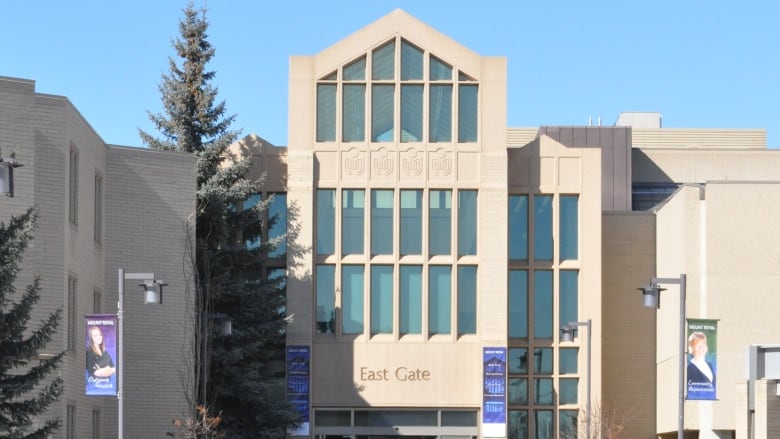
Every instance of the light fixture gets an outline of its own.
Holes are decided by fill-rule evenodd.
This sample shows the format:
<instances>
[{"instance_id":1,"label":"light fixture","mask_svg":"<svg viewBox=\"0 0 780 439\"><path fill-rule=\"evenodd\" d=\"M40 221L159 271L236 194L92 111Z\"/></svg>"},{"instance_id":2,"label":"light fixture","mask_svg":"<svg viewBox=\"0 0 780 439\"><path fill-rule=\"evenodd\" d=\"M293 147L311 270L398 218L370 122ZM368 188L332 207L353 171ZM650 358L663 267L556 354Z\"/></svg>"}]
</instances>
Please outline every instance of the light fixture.
<instances>
[{"instance_id":1,"label":"light fixture","mask_svg":"<svg viewBox=\"0 0 780 439\"><path fill-rule=\"evenodd\" d=\"M168 285L161 280L151 279L145 279L143 283L139 284L144 290L144 304L162 304L163 300L163 287Z\"/></svg>"},{"instance_id":2,"label":"light fixture","mask_svg":"<svg viewBox=\"0 0 780 439\"><path fill-rule=\"evenodd\" d=\"M660 293L667 289L660 287L656 282L651 282L646 286L636 289L642 291L643 297L643 306L646 308L653 308L660 309Z\"/></svg>"},{"instance_id":3,"label":"light fixture","mask_svg":"<svg viewBox=\"0 0 780 439\"><path fill-rule=\"evenodd\" d=\"M13 197L14 188L13 175L13 169L19 167L24 166L15 160L15 153L12 152L9 160L4 160L0 154L0 194L4 194L9 197Z\"/></svg>"}]
</instances>

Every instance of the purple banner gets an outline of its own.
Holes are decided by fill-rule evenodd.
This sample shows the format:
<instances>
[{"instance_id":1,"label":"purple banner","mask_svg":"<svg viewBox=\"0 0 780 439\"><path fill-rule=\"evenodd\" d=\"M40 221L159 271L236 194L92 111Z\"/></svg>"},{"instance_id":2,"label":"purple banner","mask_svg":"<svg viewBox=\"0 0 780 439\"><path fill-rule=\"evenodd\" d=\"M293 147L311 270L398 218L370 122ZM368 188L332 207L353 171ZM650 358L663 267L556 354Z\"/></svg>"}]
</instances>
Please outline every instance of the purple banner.
<instances>
[{"instance_id":1,"label":"purple banner","mask_svg":"<svg viewBox=\"0 0 780 439\"><path fill-rule=\"evenodd\" d=\"M287 398L295 407L301 417L300 427L287 433L291 436L308 436L310 428L310 420L309 416L310 408L310 348L307 346L288 346L286 358L287 370Z\"/></svg>"},{"instance_id":2,"label":"purple banner","mask_svg":"<svg viewBox=\"0 0 780 439\"><path fill-rule=\"evenodd\" d=\"M117 396L117 367L115 363L117 348L117 316L112 314L99 314L95 315L86 315L86 338L85 393L89 396Z\"/></svg>"},{"instance_id":3,"label":"purple banner","mask_svg":"<svg viewBox=\"0 0 780 439\"><path fill-rule=\"evenodd\" d=\"M687 340L688 354L686 377L687 400L716 400L717 356L717 320L693 319L688 319L688 336Z\"/></svg>"},{"instance_id":4,"label":"purple banner","mask_svg":"<svg viewBox=\"0 0 780 439\"><path fill-rule=\"evenodd\" d=\"M483 436L488 437L506 437L506 419L507 415L506 396L506 348L500 347L484 347L483 353Z\"/></svg>"}]
</instances>

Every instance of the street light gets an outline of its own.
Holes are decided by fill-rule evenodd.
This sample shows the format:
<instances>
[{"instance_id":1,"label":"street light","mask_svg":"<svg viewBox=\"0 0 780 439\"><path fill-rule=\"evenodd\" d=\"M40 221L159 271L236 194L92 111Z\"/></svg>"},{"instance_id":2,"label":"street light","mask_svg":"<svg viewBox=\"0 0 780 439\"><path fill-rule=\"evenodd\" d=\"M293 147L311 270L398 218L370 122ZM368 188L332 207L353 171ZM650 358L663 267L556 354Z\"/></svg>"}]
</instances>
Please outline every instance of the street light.
<instances>
[{"instance_id":1,"label":"street light","mask_svg":"<svg viewBox=\"0 0 780 439\"><path fill-rule=\"evenodd\" d=\"M163 286L167 285L161 280L157 280L154 273L125 273L124 269L118 268L118 296L117 317L119 330L118 335L119 350L118 354L118 381L117 385L118 411L118 438L123 439L124 407L123 383L124 377L124 306L123 308L124 299L125 281L130 280L143 281L139 285L143 287L144 291L144 304L161 304Z\"/></svg>"},{"instance_id":2,"label":"street light","mask_svg":"<svg viewBox=\"0 0 780 439\"><path fill-rule=\"evenodd\" d=\"M590 438L591 432L591 419L592 415L591 410L591 320L571 322L561 328L561 342L572 342L578 326L587 326L587 395L586 405L587 417L587 437Z\"/></svg>"},{"instance_id":3,"label":"street light","mask_svg":"<svg viewBox=\"0 0 780 439\"><path fill-rule=\"evenodd\" d=\"M4 194L9 197L13 197L13 191L14 187L13 182L13 172L14 168L24 166L15 160L15 153L10 153L10 159L4 160L0 154L0 194Z\"/></svg>"},{"instance_id":4,"label":"street light","mask_svg":"<svg viewBox=\"0 0 780 439\"><path fill-rule=\"evenodd\" d=\"M649 285L638 289L642 291L644 307L660 309L660 292L666 290L659 285L662 284L674 284L679 285L680 293L679 336L679 378L678 401L678 439L684 439L684 408L685 380L684 376L685 370L685 357L686 333L685 329L686 311L686 274L681 274L679 278L651 278Z\"/></svg>"},{"instance_id":5,"label":"street light","mask_svg":"<svg viewBox=\"0 0 780 439\"><path fill-rule=\"evenodd\" d=\"M220 313L213 314L205 312L201 312L201 351L202 355L201 374L201 406L207 409L207 392L206 388L207 384L208 366L207 368L208 358L207 352L209 331L208 325L209 319L218 323L218 333L222 336L228 336L232 334L232 321L227 315Z\"/></svg>"}]
</instances>

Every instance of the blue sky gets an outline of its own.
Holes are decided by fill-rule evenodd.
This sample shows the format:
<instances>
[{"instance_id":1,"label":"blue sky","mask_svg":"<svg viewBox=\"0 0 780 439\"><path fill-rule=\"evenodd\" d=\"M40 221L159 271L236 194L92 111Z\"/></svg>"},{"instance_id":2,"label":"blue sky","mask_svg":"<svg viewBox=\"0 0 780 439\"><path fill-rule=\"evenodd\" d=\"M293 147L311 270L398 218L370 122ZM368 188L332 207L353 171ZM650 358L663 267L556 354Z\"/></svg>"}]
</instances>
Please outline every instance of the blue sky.
<instances>
[{"instance_id":1,"label":"blue sky","mask_svg":"<svg viewBox=\"0 0 780 439\"><path fill-rule=\"evenodd\" d=\"M207 0L210 40L217 52L209 67L217 72L215 82L230 114L238 115L234 126L244 134L255 133L280 146L287 143L287 77L289 56L315 54L398 7L403 9L479 54L508 57L508 126L586 125L589 117L611 126L621 111L661 111L665 127L766 128L769 147L780 147L780 24L780 2L769 0L744 2L712 0L603 1L521 0L467 2L454 0L359 0L297 1ZM67 96L107 143L141 146L137 128L153 131L146 112L161 111L158 83L174 53L170 43L178 34L178 24L185 1L157 0L108 1L90 0L3 0L0 15L0 75L36 80L37 92Z\"/></svg>"}]
</instances>

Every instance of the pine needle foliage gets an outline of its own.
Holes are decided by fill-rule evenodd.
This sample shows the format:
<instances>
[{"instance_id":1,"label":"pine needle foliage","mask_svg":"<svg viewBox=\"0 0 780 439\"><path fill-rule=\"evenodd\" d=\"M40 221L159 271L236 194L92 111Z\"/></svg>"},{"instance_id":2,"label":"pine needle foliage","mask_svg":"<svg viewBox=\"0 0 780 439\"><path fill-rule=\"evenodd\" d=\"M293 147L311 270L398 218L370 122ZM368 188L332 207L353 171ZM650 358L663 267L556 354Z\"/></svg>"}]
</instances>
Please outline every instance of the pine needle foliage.
<instances>
[{"instance_id":1,"label":"pine needle foliage","mask_svg":"<svg viewBox=\"0 0 780 439\"><path fill-rule=\"evenodd\" d=\"M48 315L36 328L29 330L28 325L33 307L39 300L41 290L39 278L35 278L25 289L18 301L14 301L16 291L14 283L19 272L23 254L32 240L37 216L31 207L23 215L11 217L8 224L0 223L0 439L46 439L61 426L58 418L39 423L39 418L63 391L63 380L59 377L46 381L61 362L64 352L39 360L38 355L55 333L61 319L61 309Z\"/></svg>"},{"instance_id":2,"label":"pine needle foliage","mask_svg":"<svg viewBox=\"0 0 780 439\"><path fill-rule=\"evenodd\" d=\"M217 88L211 84L216 74L206 67L216 52L208 41L206 9L196 10L191 3L183 10L184 16L179 23L179 37L172 42L179 62L169 57L169 72L163 75L159 88L164 111L148 115L161 136L157 138L141 130L140 135L145 144L154 149L193 153L197 159L197 200L194 267L195 279L195 310L198 316L224 314L233 319L233 335L222 338L210 332L213 321L196 318L196 334L211 333L206 339L208 358L205 363L199 359L203 344L198 339L194 345L194 376L199 377L204 367L209 377L206 390L196 382L193 399L212 413L222 413L219 428L230 438L284 437L287 428L295 424L296 417L291 405L286 402L284 392L275 392L281 380L276 369L268 366L284 352L285 292L279 281L272 281L262 277L264 261L277 244L268 240L257 246L246 242L259 242L262 232L273 224L273 218L263 225L264 213L270 200L264 200L250 207L246 201L263 191L263 179L250 179L251 159L238 160L230 155L228 148L237 138L239 132L231 128L235 116L227 115L225 101L217 102ZM204 402L203 390L209 398Z\"/></svg>"}]
</instances>

